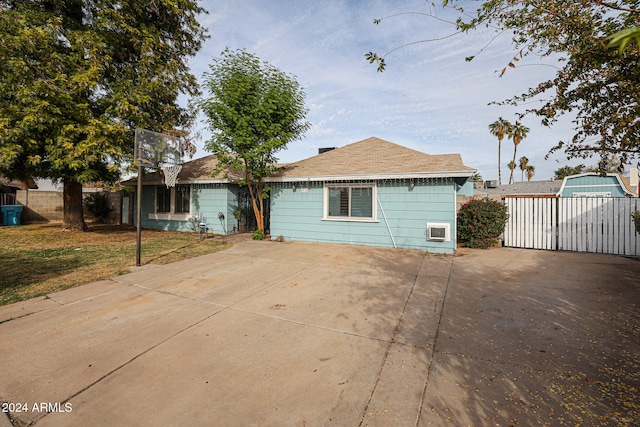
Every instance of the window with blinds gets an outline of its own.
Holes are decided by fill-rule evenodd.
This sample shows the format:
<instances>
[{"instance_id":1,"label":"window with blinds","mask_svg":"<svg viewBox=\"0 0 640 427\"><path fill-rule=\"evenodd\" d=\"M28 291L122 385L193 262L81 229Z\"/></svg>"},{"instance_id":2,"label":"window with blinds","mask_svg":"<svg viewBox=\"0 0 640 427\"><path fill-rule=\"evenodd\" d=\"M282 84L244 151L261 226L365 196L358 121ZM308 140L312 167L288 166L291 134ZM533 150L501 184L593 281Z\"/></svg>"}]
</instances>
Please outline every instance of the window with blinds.
<instances>
[{"instance_id":1,"label":"window with blinds","mask_svg":"<svg viewBox=\"0 0 640 427\"><path fill-rule=\"evenodd\" d=\"M370 185L356 184L345 184L343 185L327 185L325 188L325 218L330 219L339 219L370 220L375 219L374 200L375 185L371 184Z\"/></svg>"}]
</instances>

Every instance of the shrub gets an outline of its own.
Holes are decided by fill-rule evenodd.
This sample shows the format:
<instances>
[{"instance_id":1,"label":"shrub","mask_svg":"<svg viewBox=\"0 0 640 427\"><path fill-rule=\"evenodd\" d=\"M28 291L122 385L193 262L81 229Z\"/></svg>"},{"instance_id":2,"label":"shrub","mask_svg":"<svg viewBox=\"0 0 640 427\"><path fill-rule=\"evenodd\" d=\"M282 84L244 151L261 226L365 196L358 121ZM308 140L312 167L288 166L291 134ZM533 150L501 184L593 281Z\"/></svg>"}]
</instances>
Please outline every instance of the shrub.
<instances>
[{"instance_id":1,"label":"shrub","mask_svg":"<svg viewBox=\"0 0 640 427\"><path fill-rule=\"evenodd\" d=\"M104 223L108 218L109 213L111 210L108 204L108 193L104 192L96 192L94 193L89 193L83 200L83 204L86 210L92 214L95 218L98 223Z\"/></svg>"},{"instance_id":2,"label":"shrub","mask_svg":"<svg viewBox=\"0 0 640 427\"><path fill-rule=\"evenodd\" d=\"M499 202L488 199L473 200L463 205L458 213L457 222L457 233L458 241L468 247L475 248L488 248L495 244L503 232L505 228L508 216L506 206Z\"/></svg>"},{"instance_id":3,"label":"shrub","mask_svg":"<svg viewBox=\"0 0 640 427\"><path fill-rule=\"evenodd\" d=\"M251 233L253 240L263 240L264 238L264 232L258 229L256 229Z\"/></svg>"},{"instance_id":4,"label":"shrub","mask_svg":"<svg viewBox=\"0 0 640 427\"><path fill-rule=\"evenodd\" d=\"M632 214L632 216L635 226L636 233L640 234L640 212L639 210L635 210Z\"/></svg>"}]
</instances>

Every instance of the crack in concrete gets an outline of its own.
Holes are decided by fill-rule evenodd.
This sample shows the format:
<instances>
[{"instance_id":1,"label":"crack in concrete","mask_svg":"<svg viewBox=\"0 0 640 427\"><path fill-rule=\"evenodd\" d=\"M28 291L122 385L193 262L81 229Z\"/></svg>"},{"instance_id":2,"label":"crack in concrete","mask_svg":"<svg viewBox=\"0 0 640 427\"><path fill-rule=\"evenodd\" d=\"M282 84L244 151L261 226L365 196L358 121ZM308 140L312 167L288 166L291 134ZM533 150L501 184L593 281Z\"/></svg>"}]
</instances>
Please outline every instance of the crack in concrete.
<instances>
[{"instance_id":1,"label":"crack in concrete","mask_svg":"<svg viewBox=\"0 0 640 427\"><path fill-rule=\"evenodd\" d=\"M388 343L377 377L366 404L363 410L358 427L362 427L369 408L370 406L381 378L384 367L387 362L391 348L395 344L400 344L395 339L399 332L400 326L404 318L407 307L412 296L421 271L425 265L427 257L427 253L425 252L419 269L416 274L408 296L403 307L401 314L393 332L391 339ZM419 413L417 422L416 420L416 426L419 419ZM422 405L422 397L421 402L421 407ZM446 297L446 290L445 295ZM436 338L437 340L437 333ZM434 346L435 348L435 341Z\"/></svg>"},{"instance_id":2,"label":"crack in concrete","mask_svg":"<svg viewBox=\"0 0 640 427\"><path fill-rule=\"evenodd\" d=\"M421 396L420 403L415 423L415 427L419 425L424 405L424 401L426 396L434 357L437 350L436 349L440 332L445 303L447 298L450 285L452 278L452 274L455 258L451 258L451 262L447 282L442 299L442 302L440 308L440 313L438 319L436 331L431 352L429 364L427 370L427 376Z\"/></svg>"}]
</instances>

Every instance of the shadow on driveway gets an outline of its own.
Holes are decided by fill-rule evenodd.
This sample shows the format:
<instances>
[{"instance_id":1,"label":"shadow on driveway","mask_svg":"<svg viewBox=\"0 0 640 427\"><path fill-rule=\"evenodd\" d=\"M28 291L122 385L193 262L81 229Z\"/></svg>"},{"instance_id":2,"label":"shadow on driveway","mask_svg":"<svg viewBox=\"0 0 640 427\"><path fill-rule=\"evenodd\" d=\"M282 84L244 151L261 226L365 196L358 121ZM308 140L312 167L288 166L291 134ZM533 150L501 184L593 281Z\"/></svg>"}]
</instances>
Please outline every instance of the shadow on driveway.
<instances>
[{"instance_id":1,"label":"shadow on driveway","mask_svg":"<svg viewBox=\"0 0 640 427\"><path fill-rule=\"evenodd\" d=\"M344 426L487 425L632 425L640 416L640 350L637 335L640 324L640 261L620 257L508 249L462 252L458 257L427 255L419 251L287 242L251 242L239 243L227 251L162 266L147 265L127 275L0 308L0 361L0 398L16 421L40 426L93 425L335 425ZM33 410L43 401L45 410Z\"/></svg>"}]
</instances>

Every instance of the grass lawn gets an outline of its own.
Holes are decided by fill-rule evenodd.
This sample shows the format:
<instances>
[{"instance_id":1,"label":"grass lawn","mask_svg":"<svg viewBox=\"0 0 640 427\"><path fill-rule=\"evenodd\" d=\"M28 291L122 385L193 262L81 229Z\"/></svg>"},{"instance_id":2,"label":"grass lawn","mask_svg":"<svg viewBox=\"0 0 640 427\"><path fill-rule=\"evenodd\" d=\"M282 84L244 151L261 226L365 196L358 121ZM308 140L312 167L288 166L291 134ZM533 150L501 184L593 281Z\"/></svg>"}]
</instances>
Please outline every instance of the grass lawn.
<instances>
[{"instance_id":1,"label":"grass lawn","mask_svg":"<svg viewBox=\"0 0 640 427\"><path fill-rule=\"evenodd\" d=\"M127 273L129 267L135 266L136 256L136 232L135 227L94 224L89 224L89 232L62 231L59 224L40 224L4 227L0 227L0 305L36 297L121 274ZM229 248L233 244L211 239L199 240L199 236L195 233L143 230L141 264L164 264L222 250Z\"/></svg>"}]
</instances>

